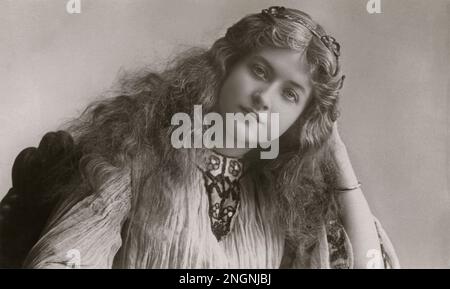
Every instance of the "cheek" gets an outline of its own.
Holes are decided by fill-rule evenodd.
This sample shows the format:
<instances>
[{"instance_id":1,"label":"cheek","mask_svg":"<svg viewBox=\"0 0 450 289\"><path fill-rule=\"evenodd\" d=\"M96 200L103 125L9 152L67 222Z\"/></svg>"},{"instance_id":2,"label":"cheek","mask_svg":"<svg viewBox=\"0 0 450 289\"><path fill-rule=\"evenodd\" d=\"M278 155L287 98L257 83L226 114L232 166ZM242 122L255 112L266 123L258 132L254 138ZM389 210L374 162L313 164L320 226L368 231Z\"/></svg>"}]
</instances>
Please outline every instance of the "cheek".
<instances>
[{"instance_id":1,"label":"cheek","mask_svg":"<svg viewBox=\"0 0 450 289\"><path fill-rule=\"evenodd\" d=\"M300 115L303 110L303 107L293 106L284 106L284 107L279 110L278 109L279 115L279 132L281 136L284 132L285 132L293 125Z\"/></svg>"},{"instance_id":2,"label":"cheek","mask_svg":"<svg viewBox=\"0 0 450 289\"><path fill-rule=\"evenodd\" d=\"M290 126L294 123L297 118L293 115L291 114L280 114L279 117L280 135L287 131Z\"/></svg>"},{"instance_id":3,"label":"cheek","mask_svg":"<svg viewBox=\"0 0 450 289\"><path fill-rule=\"evenodd\" d=\"M237 70L230 74L224 83L221 90L219 99L220 103L220 107L224 109L229 109L235 106L235 105L243 103L243 101L247 102L245 99L251 95L252 80L245 72L241 70Z\"/></svg>"}]
</instances>

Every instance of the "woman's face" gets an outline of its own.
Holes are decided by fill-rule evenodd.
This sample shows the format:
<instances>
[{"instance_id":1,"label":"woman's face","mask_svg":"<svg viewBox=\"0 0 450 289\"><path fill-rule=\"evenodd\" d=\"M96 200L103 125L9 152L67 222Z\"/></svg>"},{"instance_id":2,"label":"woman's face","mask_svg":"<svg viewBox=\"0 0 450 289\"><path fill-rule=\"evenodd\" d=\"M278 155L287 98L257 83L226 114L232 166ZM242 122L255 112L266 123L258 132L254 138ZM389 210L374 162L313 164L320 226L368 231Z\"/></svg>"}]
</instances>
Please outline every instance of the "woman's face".
<instances>
[{"instance_id":1,"label":"woman's face","mask_svg":"<svg viewBox=\"0 0 450 289\"><path fill-rule=\"evenodd\" d=\"M278 113L279 121L278 134L272 140L282 135L297 119L304 109L310 97L312 88L310 83L308 66L304 58L304 53L290 49L266 48L249 55L233 66L220 91L218 109L220 114L231 113L244 113L253 112L257 113L264 112L269 115L265 124L258 120L258 129L262 124L271 127L271 113ZM248 128L248 121L244 124L235 126L235 130L249 142L257 141L255 132L250 132L248 138L243 129Z\"/></svg>"}]
</instances>

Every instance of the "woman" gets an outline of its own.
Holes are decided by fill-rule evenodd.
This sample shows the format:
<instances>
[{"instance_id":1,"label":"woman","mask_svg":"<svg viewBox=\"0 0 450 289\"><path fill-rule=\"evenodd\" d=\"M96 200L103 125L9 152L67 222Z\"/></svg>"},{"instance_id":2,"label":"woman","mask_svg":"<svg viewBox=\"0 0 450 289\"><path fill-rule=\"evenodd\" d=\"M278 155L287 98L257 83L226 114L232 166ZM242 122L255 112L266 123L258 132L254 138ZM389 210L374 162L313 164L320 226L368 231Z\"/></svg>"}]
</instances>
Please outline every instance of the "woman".
<instances>
[{"instance_id":1,"label":"woman","mask_svg":"<svg viewBox=\"0 0 450 289\"><path fill-rule=\"evenodd\" d=\"M339 136L336 123L338 96L343 83L339 60L340 45L306 14L297 10L275 6L245 17L228 29L226 35L216 41L210 49L191 49L178 58L162 73L148 72L123 79L121 93L117 96L91 105L68 129L75 141L73 155L79 168L73 171L70 180L58 179L51 192L59 201L38 241L28 255L24 265L31 268L51 268L65 266L92 268L337 268L399 267L388 238L371 213L349 160L344 143ZM261 148L193 148L175 149L169 140L176 127L170 124L174 113L186 113L193 116L193 107L198 104L202 105L203 112L216 112L223 116L227 113L266 113L279 115L279 155L273 159L260 159Z\"/></svg>"}]
</instances>

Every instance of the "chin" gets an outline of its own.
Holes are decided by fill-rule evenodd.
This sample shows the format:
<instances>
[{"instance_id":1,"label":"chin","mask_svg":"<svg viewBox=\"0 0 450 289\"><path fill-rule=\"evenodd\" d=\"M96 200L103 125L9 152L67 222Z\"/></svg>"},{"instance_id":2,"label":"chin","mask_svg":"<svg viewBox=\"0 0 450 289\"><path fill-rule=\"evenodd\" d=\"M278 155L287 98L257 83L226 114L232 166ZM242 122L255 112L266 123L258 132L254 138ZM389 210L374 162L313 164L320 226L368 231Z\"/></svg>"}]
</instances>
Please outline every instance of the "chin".
<instances>
[{"instance_id":1,"label":"chin","mask_svg":"<svg viewBox=\"0 0 450 289\"><path fill-rule=\"evenodd\" d=\"M245 147L247 148L252 147L256 147L258 143L258 128L254 131L248 131L248 126L244 124L240 124L242 125L238 125L236 132L236 137L235 141L237 142L237 139L245 140Z\"/></svg>"}]
</instances>

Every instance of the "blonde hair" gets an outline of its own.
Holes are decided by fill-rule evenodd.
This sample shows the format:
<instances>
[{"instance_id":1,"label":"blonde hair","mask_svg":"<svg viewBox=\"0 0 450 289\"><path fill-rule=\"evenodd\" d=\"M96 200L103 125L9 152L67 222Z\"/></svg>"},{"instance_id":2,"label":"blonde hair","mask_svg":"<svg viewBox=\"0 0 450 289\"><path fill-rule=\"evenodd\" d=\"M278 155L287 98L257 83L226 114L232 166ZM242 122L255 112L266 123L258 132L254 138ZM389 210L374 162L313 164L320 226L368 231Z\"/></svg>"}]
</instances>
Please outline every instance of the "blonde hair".
<instances>
[{"instance_id":1,"label":"blonde hair","mask_svg":"<svg viewBox=\"0 0 450 289\"><path fill-rule=\"evenodd\" d=\"M192 48L180 54L161 72L146 70L125 75L120 82L120 90L117 96L91 104L81 116L70 123L68 129L75 139L77 151L81 158L79 172L72 182L88 183L91 193L95 193L95 187L101 186L102 178L95 179L102 167L94 164L107 162L118 168L132 167L133 203L138 204L139 195L147 185L146 181L156 175L171 179L176 185L194 179L195 165L190 161L197 150L175 150L170 143L170 135L174 128L169 122L174 112L186 112L192 116L194 104L202 104L205 112L212 110L217 100L219 90L228 73L235 63L253 51L267 47L276 48L286 48L303 51L310 67L310 75L313 86L311 101L296 122L280 139L280 155L275 160L259 160L255 149L245 156L253 165L251 173L258 182L266 195L273 200L273 215L285 230L289 246L306 248L315 242L319 226L323 223L337 218L338 204L333 190L335 170L326 141L331 132L334 114L337 110L338 96L343 80L338 59L328 48L303 25L287 19L276 19L271 23L259 12L244 17L228 29L225 36L216 40L210 49ZM153 197L162 221L171 209L175 196L164 195L164 191L155 189ZM286 13L300 17L317 30L324 32L322 27L314 22L306 13L293 9L286 9ZM93 175L92 168L96 170Z\"/></svg>"}]
</instances>

